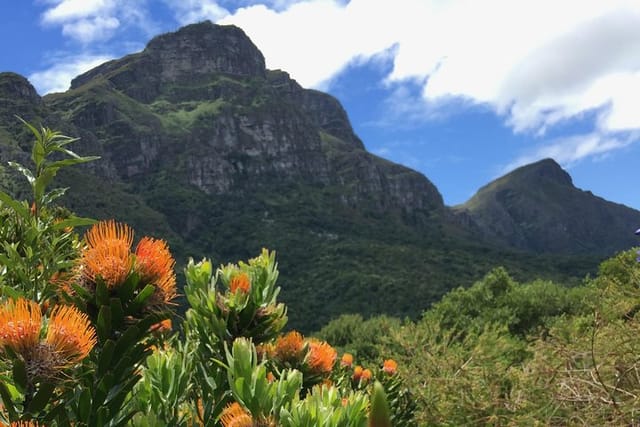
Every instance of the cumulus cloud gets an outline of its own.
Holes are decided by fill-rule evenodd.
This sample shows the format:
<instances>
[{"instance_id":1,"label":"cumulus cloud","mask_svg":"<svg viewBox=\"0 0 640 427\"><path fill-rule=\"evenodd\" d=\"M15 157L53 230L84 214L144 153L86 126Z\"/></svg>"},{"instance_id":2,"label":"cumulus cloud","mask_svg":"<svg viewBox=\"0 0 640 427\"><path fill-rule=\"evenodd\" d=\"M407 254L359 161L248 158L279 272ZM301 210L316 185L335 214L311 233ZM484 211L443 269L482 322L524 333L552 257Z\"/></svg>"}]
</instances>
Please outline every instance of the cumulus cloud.
<instances>
[{"instance_id":1,"label":"cumulus cloud","mask_svg":"<svg viewBox=\"0 0 640 427\"><path fill-rule=\"evenodd\" d=\"M604 134L600 132L594 132L582 135L575 135L563 138L559 138L535 148L527 153L518 157L513 161L503 167L500 172L501 175L521 166L546 158L552 158L565 167L570 167L576 163L588 157L597 158L607 156L609 152L626 147L638 139L638 135L634 133L622 135L616 134Z\"/></svg>"},{"instance_id":2,"label":"cumulus cloud","mask_svg":"<svg viewBox=\"0 0 640 427\"><path fill-rule=\"evenodd\" d=\"M597 122L598 131L580 143L573 141L558 141L552 146L563 145L585 156L619 147L610 136L615 131L640 129L640 7L640 3L623 0L592 0L570 1L543 0L529 1L496 0L443 2L438 0L405 0L398 2L379 0L310 0L292 4L280 11L261 3L241 8L219 22L241 26L264 53L268 67L285 69L304 86L322 88L351 63L365 61L384 51L392 52L392 70L386 79L396 97L410 83L420 83L420 97L408 96L410 104L403 106L392 98L390 104L398 111L405 109L409 117L439 118L438 111L452 101L462 105L481 105L496 111L514 131L544 136L549 128L593 110L598 111ZM597 148L585 142L600 138ZM569 158L561 152L554 152L558 157Z\"/></svg>"},{"instance_id":3,"label":"cumulus cloud","mask_svg":"<svg viewBox=\"0 0 640 427\"><path fill-rule=\"evenodd\" d=\"M65 91L69 88L70 82L73 78L111 59L109 56L95 55L86 55L82 56L76 56L61 58L51 67L45 70L36 72L27 77L41 95L53 92L60 92Z\"/></svg>"},{"instance_id":4,"label":"cumulus cloud","mask_svg":"<svg viewBox=\"0 0 640 427\"><path fill-rule=\"evenodd\" d=\"M174 10L176 20L182 25L184 25L205 20L217 21L229 15L229 11L218 4L219 2L211 0L165 0L165 4Z\"/></svg>"},{"instance_id":5,"label":"cumulus cloud","mask_svg":"<svg viewBox=\"0 0 640 427\"><path fill-rule=\"evenodd\" d=\"M618 148L616 132L640 130L640 10L640 2L625 0L482 0L405 0L399 1L381 0L163 0L180 25L211 18L215 23L239 25L264 53L268 68L286 70L304 86L326 89L337 75L351 65L366 62L383 54L392 67L385 80L392 94L388 102L392 111L412 120L431 120L445 116L457 108L473 105L494 110L514 132L525 132L543 139L553 127L593 111L597 112L595 131L581 145L572 140L556 141L548 146L564 145L588 156L601 150ZM50 6L42 16L43 24L62 26L64 35L84 43L107 39L132 20L130 12L144 9L145 0L46 0ZM600 138L599 149L577 150L593 138Z\"/></svg>"},{"instance_id":6,"label":"cumulus cloud","mask_svg":"<svg viewBox=\"0 0 640 427\"><path fill-rule=\"evenodd\" d=\"M147 8L147 0L48 0L49 5L41 16L41 23L46 26L57 26L62 28L62 34L74 40L88 46L95 42L99 42L111 39L117 32L130 28L135 28L150 36L155 34L160 29L149 18L149 12Z\"/></svg>"}]
</instances>

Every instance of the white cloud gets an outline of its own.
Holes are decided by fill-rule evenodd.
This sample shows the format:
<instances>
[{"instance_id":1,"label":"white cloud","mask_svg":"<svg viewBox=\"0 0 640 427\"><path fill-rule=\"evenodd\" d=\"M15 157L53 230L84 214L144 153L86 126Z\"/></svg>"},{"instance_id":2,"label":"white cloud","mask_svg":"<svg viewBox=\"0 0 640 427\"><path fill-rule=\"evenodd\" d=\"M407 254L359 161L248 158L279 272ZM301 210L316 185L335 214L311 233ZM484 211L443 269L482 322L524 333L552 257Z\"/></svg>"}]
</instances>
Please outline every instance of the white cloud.
<instances>
[{"instance_id":1,"label":"white cloud","mask_svg":"<svg viewBox=\"0 0 640 427\"><path fill-rule=\"evenodd\" d=\"M49 93L66 91L69 87L70 81L75 77L113 58L99 55L87 55L85 56L79 56L62 58L58 58L55 65L45 70L39 71L31 74L27 77L41 95Z\"/></svg>"},{"instance_id":2,"label":"white cloud","mask_svg":"<svg viewBox=\"0 0 640 427\"><path fill-rule=\"evenodd\" d=\"M285 69L304 86L322 88L351 63L365 61L384 51L391 51L393 68L386 80L397 96L410 79L412 88L420 81L422 103L413 93L404 106L392 99L395 110L408 112L407 117L438 117L438 111L452 100L489 107L504 117L505 123L517 132L530 132L541 137L550 127L592 111L597 111L597 133L601 142L592 146L585 141L557 141L586 156L618 147L611 132L640 128L640 2L627 0L482 0L403 0L399 2L387 0L310 0L293 4L282 10L267 7L264 3L241 8L219 22L241 26L264 53L268 67ZM559 157L568 158L566 153L556 152Z\"/></svg>"},{"instance_id":3,"label":"white cloud","mask_svg":"<svg viewBox=\"0 0 640 427\"><path fill-rule=\"evenodd\" d=\"M500 172L500 175L509 172L518 167L546 158L552 158L564 167L568 168L584 159L588 157L593 157L606 156L610 152L627 146L637 140L638 135L630 134L623 135L615 134L608 135L594 132L589 134L572 136L558 139L542 145L527 153L517 158L512 162L504 166Z\"/></svg>"},{"instance_id":4,"label":"white cloud","mask_svg":"<svg viewBox=\"0 0 640 427\"><path fill-rule=\"evenodd\" d=\"M70 37L81 41L85 44L98 40L108 39L120 25L120 21L114 17L92 17L94 18L83 19L67 24L63 25L63 34Z\"/></svg>"},{"instance_id":5,"label":"white cloud","mask_svg":"<svg viewBox=\"0 0 640 427\"><path fill-rule=\"evenodd\" d=\"M115 1L111 0L57 0L54 7L46 10L42 17L43 22L53 24L66 23L70 21L82 19L112 12L115 7Z\"/></svg>"},{"instance_id":6,"label":"white cloud","mask_svg":"<svg viewBox=\"0 0 640 427\"><path fill-rule=\"evenodd\" d=\"M228 15L229 13L225 8L219 5L217 1L209 0L165 0L165 2L170 8L174 10L176 20L182 25L185 25L205 20L217 21Z\"/></svg>"},{"instance_id":7,"label":"white cloud","mask_svg":"<svg viewBox=\"0 0 640 427\"><path fill-rule=\"evenodd\" d=\"M544 136L551 127L595 111L596 123L594 133L601 142L590 146L582 136L582 144L569 140L556 141L547 147L564 145L586 156L618 147L616 132L640 129L640 4L638 0L459 0L455 1L437 0L163 0L181 25L210 18L214 22L239 25L264 53L268 68L286 70L305 87L326 88L334 77L350 65L362 63L384 55L393 66L385 80L395 95L388 101L396 115L412 120L431 120L445 116L461 106L478 105L496 111L514 131ZM50 6L41 18L44 24L62 26L64 35L85 43L107 39L117 31L140 20L140 13L133 19L130 11L145 10L146 0L46 0ZM557 150L556 155L565 158L572 157Z\"/></svg>"},{"instance_id":8,"label":"white cloud","mask_svg":"<svg viewBox=\"0 0 640 427\"><path fill-rule=\"evenodd\" d=\"M158 30L156 25L150 21L147 6L147 0L52 0L47 2L50 6L41 14L41 21L44 26L60 26L64 35L87 46L94 42L107 40L113 37L117 31L121 31L127 28L134 27L141 30L149 36L155 35Z\"/></svg>"}]
</instances>

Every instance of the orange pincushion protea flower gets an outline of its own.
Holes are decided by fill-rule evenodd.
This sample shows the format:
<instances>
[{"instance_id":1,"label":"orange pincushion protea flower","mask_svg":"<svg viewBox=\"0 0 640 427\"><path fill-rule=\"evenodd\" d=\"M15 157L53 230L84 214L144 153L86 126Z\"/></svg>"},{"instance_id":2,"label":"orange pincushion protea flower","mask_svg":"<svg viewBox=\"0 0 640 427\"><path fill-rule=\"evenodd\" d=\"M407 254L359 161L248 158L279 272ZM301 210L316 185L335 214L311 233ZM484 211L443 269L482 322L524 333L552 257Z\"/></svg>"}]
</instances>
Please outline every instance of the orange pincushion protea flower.
<instances>
[{"instance_id":1,"label":"orange pincushion protea flower","mask_svg":"<svg viewBox=\"0 0 640 427\"><path fill-rule=\"evenodd\" d=\"M344 367L351 367L353 363L353 355L349 353L344 353L341 359L340 365Z\"/></svg>"},{"instance_id":2,"label":"orange pincushion protea flower","mask_svg":"<svg viewBox=\"0 0 640 427\"><path fill-rule=\"evenodd\" d=\"M228 405L223 411L220 418L223 427L253 427L253 420L250 414L238 403L234 401L234 403Z\"/></svg>"},{"instance_id":3,"label":"orange pincushion protea flower","mask_svg":"<svg viewBox=\"0 0 640 427\"><path fill-rule=\"evenodd\" d=\"M97 343L95 330L91 325L88 316L72 306L58 306L53 309L49 322L46 339L45 341L56 355L60 363L67 365L72 365L77 363L86 357Z\"/></svg>"},{"instance_id":4,"label":"orange pincushion protea flower","mask_svg":"<svg viewBox=\"0 0 640 427\"><path fill-rule=\"evenodd\" d=\"M117 287L125 281L131 270L133 263L133 258L130 251L133 239L133 230L125 224L117 223L111 220L100 222L92 227L84 236L89 246L83 251L81 262L83 276L94 284L98 277L102 278L108 288Z\"/></svg>"},{"instance_id":5,"label":"orange pincushion protea flower","mask_svg":"<svg viewBox=\"0 0 640 427\"><path fill-rule=\"evenodd\" d=\"M138 244L136 248L136 269L140 275L142 282L152 284L156 286L156 290L151 299L151 305L156 306L170 304L177 294L176 287L176 279L174 271L175 262L168 248L167 243L163 240L158 240L148 237L144 237Z\"/></svg>"},{"instance_id":6,"label":"orange pincushion protea flower","mask_svg":"<svg viewBox=\"0 0 640 427\"><path fill-rule=\"evenodd\" d=\"M170 319L166 319L154 324L150 327L150 332L157 333L171 332L172 330L172 320Z\"/></svg>"},{"instance_id":7,"label":"orange pincushion protea flower","mask_svg":"<svg viewBox=\"0 0 640 427\"><path fill-rule=\"evenodd\" d=\"M313 339L309 341L309 351L307 363L313 373L320 374L327 374L331 372L337 357L337 352L333 347L326 342Z\"/></svg>"},{"instance_id":8,"label":"orange pincushion protea flower","mask_svg":"<svg viewBox=\"0 0 640 427\"><path fill-rule=\"evenodd\" d=\"M232 277L229 287L231 293L236 293L237 290L239 290L246 295L250 291L251 285L249 276L246 273L242 272Z\"/></svg>"},{"instance_id":9,"label":"orange pincushion protea flower","mask_svg":"<svg viewBox=\"0 0 640 427\"><path fill-rule=\"evenodd\" d=\"M365 369L362 371L361 380L366 382L372 379L372 373L370 369Z\"/></svg>"},{"instance_id":10,"label":"orange pincushion protea flower","mask_svg":"<svg viewBox=\"0 0 640 427\"><path fill-rule=\"evenodd\" d=\"M146 283L155 283L164 277L173 273L175 262L168 248L167 243L163 240L158 240L148 237L144 237L138 244L135 251L136 259L136 268L141 277L141 280Z\"/></svg>"},{"instance_id":11,"label":"orange pincushion protea flower","mask_svg":"<svg viewBox=\"0 0 640 427\"><path fill-rule=\"evenodd\" d=\"M278 338L276 342L274 353L274 358L275 358L284 363L291 363L295 364L301 362L303 357L304 343L304 338L298 331L292 331Z\"/></svg>"},{"instance_id":12,"label":"orange pincushion protea flower","mask_svg":"<svg viewBox=\"0 0 640 427\"><path fill-rule=\"evenodd\" d=\"M37 422L32 420L27 420L29 421L17 421L11 422L10 427L38 427L40 426Z\"/></svg>"},{"instance_id":13,"label":"orange pincushion protea flower","mask_svg":"<svg viewBox=\"0 0 640 427\"><path fill-rule=\"evenodd\" d=\"M352 377L354 381L358 381L362 378L363 370L362 366L358 365L356 367L355 365L354 371Z\"/></svg>"},{"instance_id":14,"label":"orange pincushion protea flower","mask_svg":"<svg viewBox=\"0 0 640 427\"><path fill-rule=\"evenodd\" d=\"M382 370L387 374L390 375L394 375L397 371L397 366L398 366L397 362L392 359L388 359L384 361Z\"/></svg>"},{"instance_id":15,"label":"orange pincushion protea flower","mask_svg":"<svg viewBox=\"0 0 640 427\"><path fill-rule=\"evenodd\" d=\"M151 299L151 305L163 305L172 304L173 299L177 296L176 283L176 279L175 275L172 270L170 273L162 277L156 284L156 290L153 295Z\"/></svg>"},{"instance_id":16,"label":"orange pincushion protea flower","mask_svg":"<svg viewBox=\"0 0 640 427\"><path fill-rule=\"evenodd\" d=\"M41 307L34 301L21 298L20 299L6 301L0 308L0 346L10 348L15 352L24 355L28 354L38 345L42 323Z\"/></svg>"}]
</instances>

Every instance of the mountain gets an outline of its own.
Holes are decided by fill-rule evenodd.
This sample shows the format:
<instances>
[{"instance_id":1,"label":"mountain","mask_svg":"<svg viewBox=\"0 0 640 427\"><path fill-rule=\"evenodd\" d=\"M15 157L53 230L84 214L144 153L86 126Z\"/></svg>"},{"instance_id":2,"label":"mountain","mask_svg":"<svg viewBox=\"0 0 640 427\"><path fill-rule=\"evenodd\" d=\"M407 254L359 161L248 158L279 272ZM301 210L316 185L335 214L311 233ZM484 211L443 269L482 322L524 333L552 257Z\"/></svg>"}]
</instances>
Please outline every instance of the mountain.
<instances>
[{"instance_id":1,"label":"mountain","mask_svg":"<svg viewBox=\"0 0 640 427\"><path fill-rule=\"evenodd\" d=\"M217 264L255 256L263 246L279 253L283 300L290 306L290 325L305 331L316 329L338 314L347 312L415 317L452 287L469 284L497 265L505 265L516 278L532 275L559 278L580 276L594 270L604 251L540 248L514 243L492 230L489 212L446 208L436 187L424 175L368 153L352 128L346 113L336 99L322 92L302 88L282 70L266 70L263 55L239 28L202 22L153 38L143 51L103 64L75 78L69 91L40 97L26 79L13 73L0 73L0 157L3 165L8 160L29 161L29 135L13 115L80 137L73 149L83 155L101 155L101 160L58 174L58 184L72 188L63 202L80 214L100 218L113 218L130 223L139 233L167 239L177 259L211 257ZM0 170L0 183L19 195L22 189L8 170ZM610 250L628 247L626 240L612 235ZM517 236L523 224L516 221L510 230ZM630 225L632 231L640 221L638 215ZM523 186L522 191L543 191Z\"/></svg>"},{"instance_id":2,"label":"mountain","mask_svg":"<svg viewBox=\"0 0 640 427\"><path fill-rule=\"evenodd\" d=\"M484 238L515 248L541 253L576 253L610 254L625 247L630 247L638 243L630 231L640 220L639 212L623 205L612 203L574 186L571 177L553 159L547 159L521 167L481 188L470 200L454 209L458 213L468 216Z\"/></svg>"}]
</instances>

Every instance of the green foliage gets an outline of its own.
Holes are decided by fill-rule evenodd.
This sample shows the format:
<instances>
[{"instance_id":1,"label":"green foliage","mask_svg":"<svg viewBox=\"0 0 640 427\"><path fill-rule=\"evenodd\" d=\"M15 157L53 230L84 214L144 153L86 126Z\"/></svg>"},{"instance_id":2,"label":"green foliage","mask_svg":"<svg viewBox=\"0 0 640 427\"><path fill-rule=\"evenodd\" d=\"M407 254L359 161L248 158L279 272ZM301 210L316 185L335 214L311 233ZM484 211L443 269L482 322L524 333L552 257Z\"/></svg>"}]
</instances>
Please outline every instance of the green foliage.
<instances>
[{"instance_id":1,"label":"green foliage","mask_svg":"<svg viewBox=\"0 0 640 427\"><path fill-rule=\"evenodd\" d=\"M314 427L318 426L327 427L333 426L356 427L365 427L367 410L369 402L365 395L358 393L353 393L346 397L342 397L335 388L323 386L316 386L304 400L296 402L291 409L283 408L280 413L280 424L284 427Z\"/></svg>"},{"instance_id":2,"label":"green foliage","mask_svg":"<svg viewBox=\"0 0 640 427\"><path fill-rule=\"evenodd\" d=\"M79 242L71 227L92 224L92 220L76 217L64 208L56 207L53 203L66 192L65 188L48 189L50 183L60 169L94 160L98 157L80 157L65 146L76 140L44 127L39 130L30 124L21 120L34 137L31 157L33 170L15 162L9 162L10 166L17 170L25 177L31 188L32 196L31 203L16 200L7 193L0 191L0 287L0 293L15 298L22 296L41 302L56 297L54 281L72 267L72 259L78 254ZM60 161L51 158L57 154L68 156Z\"/></svg>"},{"instance_id":3,"label":"green foliage","mask_svg":"<svg viewBox=\"0 0 640 427\"><path fill-rule=\"evenodd\" d=\"M366 320L359 314L345 314L331 321L319 331L315 335L324 340L331 343L343 352L347 352L351 354L358 360L365 364L378 363L383 356L380 351L380 346L392 330L399 328L401 324L400 320L383 315L370 318Z\"/></svg>"}]
</instances>

